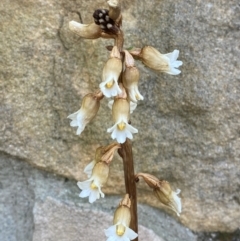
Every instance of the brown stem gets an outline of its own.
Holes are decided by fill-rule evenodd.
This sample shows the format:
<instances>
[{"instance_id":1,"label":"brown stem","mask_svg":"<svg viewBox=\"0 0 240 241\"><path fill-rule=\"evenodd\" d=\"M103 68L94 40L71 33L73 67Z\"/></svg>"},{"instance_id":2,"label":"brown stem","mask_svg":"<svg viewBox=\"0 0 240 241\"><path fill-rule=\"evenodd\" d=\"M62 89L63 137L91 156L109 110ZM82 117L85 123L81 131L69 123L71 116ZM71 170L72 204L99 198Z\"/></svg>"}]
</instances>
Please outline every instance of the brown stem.
<instances>
[{"instance_id":1,"label":"brown stem","mask_svg":"<svg viewBox=\"0 0 240 241\"><path fill-rule=\"evenodd\" d=\"M122 51L124 42L124 35L122 30L120 29L118 33L117 34L116 38L115 39L115 46L117 46L120 53Z\"/></svg>"},{"instance_id":2,"label":"brown stem","mask_svg":"<svg viewBox=\"0 0 240 241\"><path fill-rule=\"evenodd\" d=\"M131 213L131 219L130 228L136 232L137 234L138 232L138 227L137 208L137 201L135 177L133 160L132 147L130 140L127 139L125 143L121 144L121 149L117 150L119 154L123 160L125 183L126 193L130 195L129 196L131 200L131 209L130 207ZM138 241L137 237L134 241Z\"/></svg>"}]
</instances>

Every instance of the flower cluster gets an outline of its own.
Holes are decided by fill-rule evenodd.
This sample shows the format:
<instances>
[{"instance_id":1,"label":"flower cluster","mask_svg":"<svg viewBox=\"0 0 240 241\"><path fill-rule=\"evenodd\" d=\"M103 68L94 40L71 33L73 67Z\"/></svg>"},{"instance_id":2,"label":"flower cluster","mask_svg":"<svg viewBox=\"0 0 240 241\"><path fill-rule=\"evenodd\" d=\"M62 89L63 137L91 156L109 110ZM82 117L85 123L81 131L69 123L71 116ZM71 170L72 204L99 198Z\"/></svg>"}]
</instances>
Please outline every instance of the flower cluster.
<instances>
[{"instance_id":1,"label":"flower cluster","mask_svg":"<svg viewBox=\"0 0 240 241\"><path fill-rule=\"evenodd\" d=\"M82 197L81 198L89 197L89 202L92 203L94 202L101 197L104 198L104 194L101 189L107 182L107 181L109 174L109 164L111 163L114 153L121 146L117 143L113 143L109 145L104 147L100 146L100 147L96 149L95 155L95 159L86 166L84 170L84 174L85 172L89 178L88 180L81 182L80 181L77 183L78 187L82 190L78 197Z\"/></svg>"},{"instance_id":2,"label":"flower cluster","mask_svg":"<svg viewBox=\"0 0 240 241\"><path fill-rule=\"evenodd\" d=\"M135 60L141 60L143 64L152 69L159 72L164 72L171 75L176 75L182 72L177 68L182 65L182 61L178 61L179 51L175 49L172 53L162 54L156 49L150 46L146 46L140 49L134 48L131 51L123 50L118 46L116 45L112 47L110 55L103 68L102 75L102 81L99 85L100 90L98 92L98 98L93 94L89 94L84 97L81 109L67 117L73 121L69 124L74 127L78 127L77 131L77 135L81 134L87 124L94 118L98 111L100 105L100 101L104 96L107 98L113 98L112 103L112 116L114 123L114 125L106 130L111 134L112 139L116 139L120 143L124 143L126 138L133 139L133 135L139 131L129 123L131 110L130 111L130 106L134 104L137 106L138 101L144 99L143 95L139 92L138 85L140 77L139 71L135 64ZM69 24L70 29L81 37L92 39L102 37L109 38L113 37L115 32L120 31L117 19L120 18L117 1L112 1L109 1L110 10L96 10L93 15L94 19L94 22L88 25L82 24L72 21ZM109 17L113 15L113 19Z\"/></svg>"}]
</instances>

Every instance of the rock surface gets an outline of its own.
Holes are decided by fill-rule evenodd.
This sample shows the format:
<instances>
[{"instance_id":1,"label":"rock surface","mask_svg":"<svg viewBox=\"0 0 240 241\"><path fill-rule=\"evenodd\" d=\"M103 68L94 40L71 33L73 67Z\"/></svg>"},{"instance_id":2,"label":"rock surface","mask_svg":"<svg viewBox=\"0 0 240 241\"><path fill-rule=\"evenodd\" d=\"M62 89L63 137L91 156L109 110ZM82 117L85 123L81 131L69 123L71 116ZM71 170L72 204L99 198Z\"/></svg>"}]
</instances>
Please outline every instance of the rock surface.
<instances>
[{"instance_id":1,"label":"rock surface","mask_svg":"<svg viewBox=\"0 0 240 241\"><path fill-rule=\"evenodd\" d=\"M207 1L140 0L142 1L124 1L123 7L124 13L125 47L151 45L165 53L178 49L183 63L181 76L173 76L154 73L139 63L141 77L139 89L144 98L132 116L132 123L140 132L134 136L133 145L136 171L148 172L167 180L176 188L180 188L183 205L183 212L179 221L195 231L222 231L231 232L240 227L240 128L240 85L239 58L240 54L239 43L240 34L239 27L239 4L237 0ZM81 101L84 95L96 89L101 81L101 72L108 55L105 46L112 45L111 41L81 39L69 32L67 25L70 20L82 21L87 23L92 21L92 13L98 7L106 7L105 1L21 0L2 0L0 4L0 52L1 56L0 75L1 92L0 97L0 151L22 159L39 168L70 178L81 180L85 178L82 174L83 167L92 160L94 150L100 145L110 144L111 138L105 130L113 124L106 99L103 100L98 116L85 130L80 137L75 135L75 130L71 128L66 117L79 109ZM110 181L104 191L110 194L120 194L124 193L122 165L117 155L112 165ZM139 200L159 208L157 200L153 199L145 184L139 183ZM20 218L26 218L27 222L32 223L32 215L22 217L23 210L16 210ZM30 204L34 194L30 190L26 190L26 197Z\"/></svg>"},{"instance_id":2,"label":"rock surface","mask_svg":"<svg viewBox=\"0 0 240 241\"><path fill-rule=\"evenodd\" d=\"M35 169L23 161L4 155L0 155L0 241L77 241L81 240L86 241L106 240L103 230L112 225L113 214L122 196L109 196L91 206L85 199L78 198L79 190L75 181L71 181L65 178L57 176ZM163 241L178 241L182 240L189 241L197 241L197 235L179 223L172 217L162 211L143 205L139 205L139 235L142 240Z\"/></svg>"}]
</instances>

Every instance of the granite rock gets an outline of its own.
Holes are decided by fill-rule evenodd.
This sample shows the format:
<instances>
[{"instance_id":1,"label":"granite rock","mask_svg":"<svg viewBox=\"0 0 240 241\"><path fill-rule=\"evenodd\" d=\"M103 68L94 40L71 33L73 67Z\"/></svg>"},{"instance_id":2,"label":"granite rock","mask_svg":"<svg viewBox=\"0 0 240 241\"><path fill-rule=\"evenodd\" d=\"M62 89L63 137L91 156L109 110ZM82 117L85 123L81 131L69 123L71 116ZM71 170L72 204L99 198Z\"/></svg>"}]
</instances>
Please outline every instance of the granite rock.
<instances>
[{"instance_id":1,"label":"granite rock","mask_svg":"<svg viewBox=\"0 0 240 241\"><path fill-rule=\"evenodd\" d=\"M240 7L237 0L205 1L142 0L142 1L123 1L123 26L125 33L125 47L139 47L150 45L165 53L180 49L180 60L184 61L179 77L153 73L141 64L137 63L141 73L139 90L145 99L138 106L131 119L132 123L140 132L134 136L133 145L136 171L148 172L168 181L176 188L180 188L183 207L183 212L179 221L191 229L198 231L217 231L232 232L240 226L240 144L239 129L240 105L239 40L240 34L239 27ZM82 170L85 165L93 159L94 150L100 145L110 144L111 138L105 130L113 124L106 98L102 102L99 113L95 120L88 126L80 137L75 135L75 130L71 128L66 117L79 109L83 96L97 89L101 79L101 72L108 55L105 46L113 43L109 40L83 40L68 31L68 22L72 20L88 23L92 21L92 13L97 8L106 6L106 1L20 0L2 0L0 6L0 86L0 151L22 159L41 169L76 180L83 180ZM110 194L124 194L122 165L117 155L111 167L110 181L104 191ZM156 199L153 199L146 185L139 183L139 200L155 207L160 207Z\"/></svg>"},{"instance_id":2,"label":"granite rock","mask_svg":"<svg viewBox=\"0 0 240 241\"><path fill-rule=\"evenodd\" d=\"M97 202L92 205L85 199L78 198L79 190L75 181L36 169L32 167L23 161L9 156L0 154L0 241L62 241L69 240L73 241L82 240L86 241L105 240L104 234L103 230L112 225L113 214L121 199L121 196L110 196ZM170 216L162 211L150 207L146 205L139 205L139 236L142 240L165 241L197 241L197 235L193 233Z\"/></svg>"}]
</instances>

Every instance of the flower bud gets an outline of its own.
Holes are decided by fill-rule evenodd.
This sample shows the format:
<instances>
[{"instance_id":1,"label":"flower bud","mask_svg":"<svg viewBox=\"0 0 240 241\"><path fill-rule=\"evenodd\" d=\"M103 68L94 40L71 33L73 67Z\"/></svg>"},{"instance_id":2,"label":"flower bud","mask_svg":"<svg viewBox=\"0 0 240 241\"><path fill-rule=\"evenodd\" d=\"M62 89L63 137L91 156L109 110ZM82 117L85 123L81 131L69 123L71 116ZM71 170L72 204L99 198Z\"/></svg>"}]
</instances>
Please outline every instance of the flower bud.
<instances>
[{"instance_id":1,"label":"flower bud","mask_svg":"<svg viewBox=\"0 0 240 241\"><path fill-rule=\"evenodd\" d=\"M115 18L115 17L119 15L119 10L114 8L110 7L110 10L104 9L99 9L95 10L93 14L94 22L98 25L99 25L103 32L111 34L117 34L119 31L119 29L116 24L114 19L113 20L110 16L111 14L111 16ZM104 37L104 34L101 36ZM109 14L110 12L110 15Z\"/></svg>"},{"instance_id":2,"label":"flower bud","mask_svg":"<svg viewBox=\"0 0 240 241\"><path fill-rule=\"evenodd\" d=\"M172 210L177 213L178 216L180 216L181 210L181 199L176 195L180 193L180 190L178 189L177 188L176 192L172 191L170 184L166 181L164 180L160 180L154 176L146 173L139 173L135 176L137 182L140 176L141 177L142 177L147 184L152 188L154 193L161 203L166 206Z\"/></svg>"},{"instance_id":3,"label":"flower bud","mask_svg":"<svg viewBox=\"0 0 240 241\"><path fill-rule=\"evenodd\" d=\"M96 115L99 109L100 105L100 98L98 98L98 94L95 94L91 93L84 96L80 110L66 117L72 120L70 124L70 126L74 127L78 127L76 134L79 135L81 134L85 127Z\"/></svg>"},{"instance_id":4,"label":"flower bud","mask_svg":"<svg viewBox=\"0 0 240 241\"><path fill-rule=\"evenodd\" d=\"M124 86L127 90L129 97L130 100L135 103L139 100L143 100L144 99L142 95L140 93L138 89L138 82L140 77L138 69L134 66L135 67L126 67L124 72L123 75L123 84Z\"/></svg>"},{"instance_id":5,"label":"flower bud","mask_svg":"<svg viewBox=\"0 0 240 241\"><path fill-rule=\"evenodd\" d=\"M162 54L156 49L150 46L146 46L142 48L140 52L136 51L136 50L131 52L132 55L138 57L136 58L140 58L143 63L148 67L154 70L167 73L172 75L176 75L182 72L176 68L182 65L182 61L177 61L177 59L179 55L179 50L175 50L171 53L166 54Z\"/></svg>"},{"instance_id":6,"label":"flower bud","mask_svg":"<svg viewBox=\"0 0 240 241\"><path fill-rule=\"evenodd\" d=\"M79 36L88 39L96 39L100 37L101 37L102 30L100 26L94 23L88 24L82 24L75 21L70 21L69 24L69 29L75 33Z\"/></svg>"},{"instance_id":7,"label":"flower bud","mask_svg":"<svg viewBox=\"0 0 240 241\"><path fill-rule=\"evenodd\" d=\"M121 4L120 2L122 1L118 0L110 0L107 2L109 6L109 17L113 20L115 21L119 19L121 17L120 13L121 15Z\"/></svg>"},{"instance_id":8,"label":"flower bud","mask_svg":"<svg viewBox=\"0 0 240 241\"><path fill-rule=\"evenodd\" d=\"M138 69L134 66L134 59L131 54L127 51L125 49L125 63L126 67L123 73L123 84L126 89L127 89L129 100L135 103L139 100L143 100L143 96L140 93L138 89L138 83L140 76Z\"/></svg>"},{"instance_id":9,"label":"flower bud","mask_svg":"<svg viewBox=\"0 0 240 241\"><path fill-rule=\"evenodd\" d=\"M122 69L122 62L120 58L120 54L116 46L114 46L110 55L110 57L106 63L103 69L102 78L102 83L99 85L101 90L106 97L110 97L115 96L121 93L121 90L118 85L118 79L121 73Z\"/></svg>"}]
</instances>

